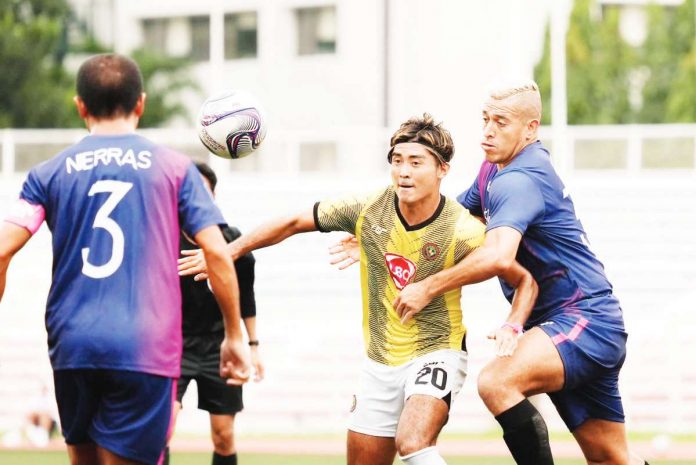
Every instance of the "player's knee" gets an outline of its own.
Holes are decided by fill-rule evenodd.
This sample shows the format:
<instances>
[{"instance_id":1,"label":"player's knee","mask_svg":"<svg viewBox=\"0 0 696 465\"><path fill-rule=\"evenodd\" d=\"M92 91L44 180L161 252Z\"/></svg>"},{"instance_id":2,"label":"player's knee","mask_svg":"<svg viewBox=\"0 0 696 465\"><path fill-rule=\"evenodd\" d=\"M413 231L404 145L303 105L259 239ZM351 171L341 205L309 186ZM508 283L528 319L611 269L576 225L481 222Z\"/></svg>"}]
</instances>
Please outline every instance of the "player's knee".
<instances>
[{"instance_id":1,"label":"player's knee","mask_svg":"<svg viewBox=\"0 0 696 465\"><path fill-rule=\"evenodd\" d=\"M232 429L214 429L212 432L212 438L215 451L219 454L223 455L227 455L231 454L234 450L234 438Z\"/></svg>"},{"instance_id":2,"label":"player's knee","mask_svg":"<svg viewBox=\"0 0 696 465\"><path fill-rule=\"evenodd\" d=\"M398 455L402 457L405 456L410 455L423 449L431 445L426 442L422 436L410 431L406 432L399 431L395 439L395 443Z\"/></svg>"},{"instance_id":3,"label":"player's knee","mask_svg":"<svg viewBox=\"0 0 696 465\"><path fill-rule=\"evenodd\" d=\"M503 374L489 367L485 367L480 373L477 380L477 386L479 395L486 405L495 400L499 400L504 397L506 393L510 391L510 386Z\"/></svg>"}]
</instances>

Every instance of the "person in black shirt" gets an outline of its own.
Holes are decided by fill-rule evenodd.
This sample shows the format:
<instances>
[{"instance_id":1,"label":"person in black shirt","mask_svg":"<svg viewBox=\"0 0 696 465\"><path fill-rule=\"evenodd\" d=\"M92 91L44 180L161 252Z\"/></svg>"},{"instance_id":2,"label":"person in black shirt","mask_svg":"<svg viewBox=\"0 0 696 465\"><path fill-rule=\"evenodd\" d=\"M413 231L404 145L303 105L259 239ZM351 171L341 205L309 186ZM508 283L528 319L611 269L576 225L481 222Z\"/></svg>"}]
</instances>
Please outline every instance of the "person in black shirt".
<instances>
[{"instance_id":1,"label":"person in black shirt","mask_svg":"<svg viewBox=\"0 0 696 465\"><path fill-rule=\"evenodd\" d=\"M234 440L234 415L243 409L242 387L229 385L219 376L220 353L219 348L224 336L224 328L220 310L207 281L196 281L190 276L181 277L183 350L181 366L181 376L178 381L175 416L182 407L182 399L191 380L195 380L198 388L198 408L209 412L214 453L212 465L237 465L237 458ZM255 381L260 381L264 375L264 368L260 358L256 330L256 305L254 293L254 277L255 257L250 253L241 257L234 263L238 278L241 315L248 335ZM218 177L206 163L195 163L212 195L214 195ZM220 225L225 241L231 242L242 235L238 229L227 225ZM196 244L182 232L180 243L180 250L199 249ZM168 447L164 464L168 464Z\"/></svg>"}]
</instances>

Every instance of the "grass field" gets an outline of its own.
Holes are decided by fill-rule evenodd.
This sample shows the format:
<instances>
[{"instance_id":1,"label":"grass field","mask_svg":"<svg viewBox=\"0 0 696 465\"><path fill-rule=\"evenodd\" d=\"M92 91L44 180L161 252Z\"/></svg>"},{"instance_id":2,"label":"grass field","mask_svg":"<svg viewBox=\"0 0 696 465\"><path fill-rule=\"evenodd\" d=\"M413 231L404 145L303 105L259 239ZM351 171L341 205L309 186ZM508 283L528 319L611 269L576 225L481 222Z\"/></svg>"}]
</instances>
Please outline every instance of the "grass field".
<instances>
[{"instance_id":1,"label":"grass field","mask_svg":"<svg viewBox=\"0 0 696 465\"><path fill-rule=\"evenodd\" d=\"M240 457L240 465L345 465L345 460L344 456L330 455L319 456L315 455L283 455L261 454L245 454ZM62 451L0 451L0 464L5 465L69 465L66 453ZM472 457L445 457L449 465L515 465L511 458ZM206 453L172 453L170 465L208 465L210 461L210 455ZM651 465L682 465L693 464L693 461L651 461ZM573 459L558 459L554 462L558 465L583 465L584 461ZM402 463L397 460L395 464Z\"/></svg>"}]
</instances>

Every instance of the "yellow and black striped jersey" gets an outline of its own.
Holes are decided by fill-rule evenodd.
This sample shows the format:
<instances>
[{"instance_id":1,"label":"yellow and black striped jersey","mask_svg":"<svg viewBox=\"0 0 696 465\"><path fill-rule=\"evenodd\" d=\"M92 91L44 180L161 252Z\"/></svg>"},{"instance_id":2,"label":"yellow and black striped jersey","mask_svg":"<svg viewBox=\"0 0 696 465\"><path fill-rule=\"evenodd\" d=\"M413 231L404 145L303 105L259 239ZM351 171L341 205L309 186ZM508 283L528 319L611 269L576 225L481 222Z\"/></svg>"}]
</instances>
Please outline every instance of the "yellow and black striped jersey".
<instances>
[{"instance_id":1,"label":"yellow and black striped jersey","mask_svg":"<svg viewBox=\"0 0 696 465\"><path fill-rule=\"evenodd\" d=\"M453 265L483 243L485 226L455 201L442 197L439 206L431 218L422 224L409 226L401 216L394 188L390 186L373 195L318 202L313 209L316 228L322 232L335 231L346 231L356 236L361 250L360 268L363 303L363 333L368 357L377 362L394 366L402 364L416 357L441 349L461 349L466 330L462 320L462 312L460 303L461 289L456 289L436 298L406 324L402 324L392 304L401 289L411 282L416 282Z\"/></svg>"}]
</instances>

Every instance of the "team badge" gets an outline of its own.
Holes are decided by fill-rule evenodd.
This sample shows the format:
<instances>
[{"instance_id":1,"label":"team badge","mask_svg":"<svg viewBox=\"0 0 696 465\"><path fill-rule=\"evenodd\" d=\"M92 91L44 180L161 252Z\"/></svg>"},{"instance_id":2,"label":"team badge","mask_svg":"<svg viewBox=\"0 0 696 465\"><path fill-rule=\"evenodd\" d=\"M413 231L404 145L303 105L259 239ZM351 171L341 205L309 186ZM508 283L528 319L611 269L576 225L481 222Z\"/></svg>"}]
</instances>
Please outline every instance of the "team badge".
<instances>
[{"instance_id":1,"label":"team badge","mask_svg":"<svg viewBox=\"0 0 696 465\"><path fill-rule=\"evenodd\" d=\"M393 281L398 290L402 290L410 282L414 276L416 271L416 265L410 260L397 254L389 253L385 253L384 255L388 270Z\"/></svg>"},{"instance_id":2,"label":"team badge","mask_svg":"<svg viewBox=\"0 0 696 465\"><path fill-rule=\"evenodd\" d=\"M352 398L352 404L350 410L351 413L354 412L357 406L357 399L356 395L353 395Z\"/></svg>"},{"instance_id":3,"label":"team badge","mask_svg":"<svg viewBox=\"0 0 696 465\"><path fill-rule=\"evenodd\" d=\"M427 243L422 247L421 251L423 258L430 261L434 260L438 258L440 254L440 250L438 246L433 243Z\"/></svg>"}]
</instances>

